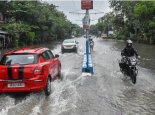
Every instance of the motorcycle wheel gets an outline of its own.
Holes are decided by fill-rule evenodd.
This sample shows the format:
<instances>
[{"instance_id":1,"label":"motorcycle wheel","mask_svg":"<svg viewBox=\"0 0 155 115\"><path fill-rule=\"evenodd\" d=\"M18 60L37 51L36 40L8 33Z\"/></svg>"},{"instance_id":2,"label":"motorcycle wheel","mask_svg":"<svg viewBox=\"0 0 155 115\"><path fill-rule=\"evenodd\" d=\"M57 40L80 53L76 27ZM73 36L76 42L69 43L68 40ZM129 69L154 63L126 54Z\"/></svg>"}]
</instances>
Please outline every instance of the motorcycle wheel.
<instances>
[{"instance_id":1,"label":"motorcycle wheel","mask_svg":"<svg viewBox=\"0 0 155 115\"><path fill-rule=\"evenodd\" d=\"M133 84L136 84L137 79L137 75L136 71L133 70L131 75L131 79Z\"/></svg>"}]
</instances>

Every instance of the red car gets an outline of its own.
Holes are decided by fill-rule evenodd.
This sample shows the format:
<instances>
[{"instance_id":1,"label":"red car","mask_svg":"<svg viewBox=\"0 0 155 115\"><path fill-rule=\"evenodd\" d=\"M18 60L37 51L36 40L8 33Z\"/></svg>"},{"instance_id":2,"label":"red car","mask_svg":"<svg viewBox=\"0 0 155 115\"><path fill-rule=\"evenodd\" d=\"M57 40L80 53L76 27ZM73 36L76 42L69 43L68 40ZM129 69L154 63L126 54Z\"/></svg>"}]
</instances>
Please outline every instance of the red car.
<instances>
[{"instance_id":1,"label":"red car","mask_svg":"<svg viewBox=\"0 0 155 115\"><path fill-rule=\"evenodd\" d=\"M0 62L0 92L29 92L41 90L44 90L46 95L49 95L51 92L51 81L52 81L57 77L61 78L61 64L59 58L58 60L59 55L55 55L55 57L52 52L47 48L24 48L22 49L16 50L12 50L6 53L5 53Z\"/></svg>"}]
</instances>

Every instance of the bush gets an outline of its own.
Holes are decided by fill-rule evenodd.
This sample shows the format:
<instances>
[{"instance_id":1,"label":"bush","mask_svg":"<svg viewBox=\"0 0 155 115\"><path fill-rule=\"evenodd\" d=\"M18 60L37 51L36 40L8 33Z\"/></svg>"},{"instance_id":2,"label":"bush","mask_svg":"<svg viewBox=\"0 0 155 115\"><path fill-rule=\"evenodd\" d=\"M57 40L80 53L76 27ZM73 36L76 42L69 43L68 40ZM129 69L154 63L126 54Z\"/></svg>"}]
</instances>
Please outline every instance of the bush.
<instances>
[{"instance_id":1,"label":"bush","mask_svg":"<svg viewBox=\"0 0 155 115\"><path fill-rule=\"evenodd\" d=\"M35 40L36 35L35 34L34 32L28 32L27 35L27 39L28 39L27 43L29 44L33 44Z\"/></svg>"}]
</instances>

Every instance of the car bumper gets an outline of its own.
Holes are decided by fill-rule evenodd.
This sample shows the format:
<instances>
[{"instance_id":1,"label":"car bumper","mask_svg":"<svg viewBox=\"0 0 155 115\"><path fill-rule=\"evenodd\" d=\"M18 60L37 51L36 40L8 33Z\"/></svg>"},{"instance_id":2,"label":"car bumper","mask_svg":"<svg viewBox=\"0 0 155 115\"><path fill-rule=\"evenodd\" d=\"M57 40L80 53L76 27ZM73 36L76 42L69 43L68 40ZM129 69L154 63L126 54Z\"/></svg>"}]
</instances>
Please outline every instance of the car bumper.
<instances>
[{"instance_id":1,"label":"car bumper","mask_svg":"<svg viewBox=\"0 0 155 115\"><path fill-rule=\"evenodd\" d=\"M64 52L68 52L77 51L77 47L75 47L73 48L67 49L63 48L61 49L63 53Z\"/></svg>"},{"instance_id":2,"label":"car bumper","mask_svg":"<svg viewBox=\"0 0 155 115\"><path fill-rule=\"evenodd\" d=\"M38 76L31 79L25 80L16 81L18 80L15 81L15 80L8 81L10 80L0 80L0 92L32 92L42 90L44 89L46 85L46 81L44 77L45 76ZM25 87L16 87L10 88L9 89L8 84L12 84L15 83L24 83L25 85Z\"/></svg>"}]
</instances>

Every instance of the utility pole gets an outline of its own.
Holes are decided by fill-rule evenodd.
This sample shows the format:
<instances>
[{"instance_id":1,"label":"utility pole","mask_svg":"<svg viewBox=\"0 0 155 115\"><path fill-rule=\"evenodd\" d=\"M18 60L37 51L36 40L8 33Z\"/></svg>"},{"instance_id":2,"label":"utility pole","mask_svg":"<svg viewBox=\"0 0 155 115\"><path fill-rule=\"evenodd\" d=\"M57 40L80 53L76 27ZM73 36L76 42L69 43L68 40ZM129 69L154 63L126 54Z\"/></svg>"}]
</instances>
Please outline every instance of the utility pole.
<instances>
[{"instance_id":1,"label":"utility pole","mask_svg":"<svg viewBox=\"0 0 155 115\"><path fill-rule=\"evenodd\" d=\"M89 68L89 56L90 52L89 39L89 29L86 29L86 54L87 60L86 65L87 63L87 68ZM86 10L86 14L88 17L89 13L89 10ZM89 20L90 20L90 19L89 18ZM89 71L89 70L88 69L88 71Z\"/></svg>"},{"instance_id":2,"label":"utility pole","mask_svg":"<svg viewBox=\"0 0 155 115\"><path fill-rule=\"evenodd\" d=\"M83 22L83 29L87 30L86 31L86 50L84 55L84 59L83 63L82 72L90 73L93 74L94 72L92 62L90 52L91 54L90 50L89 41L89 32L90 22L89 9L93 9L93 1L91 0L81 0L81 9L86 10L85 17L84 15Z\"/></svg>"},{"instance_id":3,"label":"utility pole","mask_svg":"<svg viewBox=\"0 0 155 115\"><path fill-rule=\"evenodd\" d=\"M85 44L86 46L84 56L83 64L82 68L82 72L89 73L93 74L94 72L93 66L91 58L91 55L89 43L89 35L90 19L90 14L96 14L94 15L98 14L102 14L105 12L90 13L89 12L90 9L93 9L93 0L81 0L81 9L87 11L84 13L74 12L70 12L68 13L74 14L78 14L78 15L82 14L86 14L85 15L82 21L83 21L83 29L87 32L85 33L86 35L86 44Z\"/></svg>"}]
</instances>

